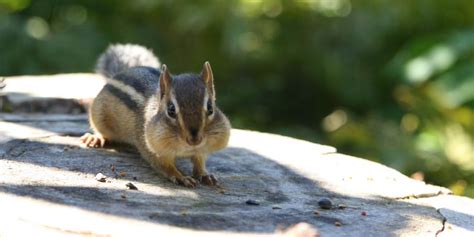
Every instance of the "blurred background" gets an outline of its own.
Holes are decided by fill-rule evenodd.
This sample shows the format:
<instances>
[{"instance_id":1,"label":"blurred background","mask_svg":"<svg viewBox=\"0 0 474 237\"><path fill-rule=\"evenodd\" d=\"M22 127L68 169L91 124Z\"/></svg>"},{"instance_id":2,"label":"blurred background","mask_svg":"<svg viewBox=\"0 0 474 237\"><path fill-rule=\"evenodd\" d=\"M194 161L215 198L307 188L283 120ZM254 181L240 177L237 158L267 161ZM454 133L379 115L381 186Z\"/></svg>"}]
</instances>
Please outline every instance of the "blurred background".
<instances>
[{"instance_id":1,"label":"blurred background","mask_svg":"<svg viewBox=\"0 0 474 237\"><path fill-rule=\"evenodd\" d=\"M474 0L441 1L425 0L287 0L178 1L168 0L102 1L56 0L0 0L0 75L49 74L72 72L92 72L96 58L110 43L128 42L142 44L152 49L174 73L189 71L199 72L205 59L210 61L214 71L218 102L231 119L234 127L277 133L337 147L340 152L373 160L387 165L417 179L448 187L458 194L474 197Z\"/></svg>"}]
</instances>

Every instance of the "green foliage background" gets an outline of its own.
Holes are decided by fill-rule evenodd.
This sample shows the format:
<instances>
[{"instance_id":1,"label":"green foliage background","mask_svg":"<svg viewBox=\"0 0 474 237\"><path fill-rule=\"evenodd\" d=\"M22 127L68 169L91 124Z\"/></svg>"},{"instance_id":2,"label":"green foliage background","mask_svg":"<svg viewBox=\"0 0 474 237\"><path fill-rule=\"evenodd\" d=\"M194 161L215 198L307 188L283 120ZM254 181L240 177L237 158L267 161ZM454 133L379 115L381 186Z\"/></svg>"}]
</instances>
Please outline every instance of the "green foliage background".
<instances>
[{"instance_id":1,"label":"green foliage background","mask_svg":"<svg viewBox=\"0 0 474 237\"><path fill-rule=\"evenodd\" d=\"M209 59L214 69L219 104L231 119L234 127L279 133L334 146L341 152L374 160L395 168L408 175L423 176L427 182L449 187L456 193L474 197L474 2L470 0L413 0L296 0L292 1L274 0L184 1L160 0L111 1L63 0L0 0L0 75L39 74L92 71L97 55L111 43L128 42L142 44L154 50L173 72L199 71L204 61Z\"/></svg>"}]
</instances>

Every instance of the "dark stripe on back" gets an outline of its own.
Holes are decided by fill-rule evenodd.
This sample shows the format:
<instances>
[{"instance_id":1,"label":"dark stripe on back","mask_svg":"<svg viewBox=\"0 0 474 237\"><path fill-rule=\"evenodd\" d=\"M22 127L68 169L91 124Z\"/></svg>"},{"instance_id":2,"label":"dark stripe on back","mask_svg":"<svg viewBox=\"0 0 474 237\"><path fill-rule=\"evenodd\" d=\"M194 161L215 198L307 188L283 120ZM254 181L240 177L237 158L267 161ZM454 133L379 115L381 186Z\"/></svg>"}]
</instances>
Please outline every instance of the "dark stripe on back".
<instances>
[{"instance_id":1,"label":"dark stripe on back","mask_svg":"<svg viewBox=\"0 0 474 237\"><path fill-rule=\"evenodd\" d=\"M135 101L131 99L129 95L113 86L109 84L106 84L104 88L104 89L108 91L124 103L129 109L134 111L138 109L138 105Z\"/></svg>"},{"instance_id":2,"label":"dark stripe on back","mask_svg":"<svg viewBox=\"0 0 474 237\"><path fill-rule=\"evenodd\" d=\"M152 93L155 93L158 87L159 81L160 71L156 69L149 67L143 67L133 67L126 70L114 76L113 79L122 82L123 84L131 86L133 88L139 93L145 96L145 97L149 97Z\"/></svg>"}]
</instances>

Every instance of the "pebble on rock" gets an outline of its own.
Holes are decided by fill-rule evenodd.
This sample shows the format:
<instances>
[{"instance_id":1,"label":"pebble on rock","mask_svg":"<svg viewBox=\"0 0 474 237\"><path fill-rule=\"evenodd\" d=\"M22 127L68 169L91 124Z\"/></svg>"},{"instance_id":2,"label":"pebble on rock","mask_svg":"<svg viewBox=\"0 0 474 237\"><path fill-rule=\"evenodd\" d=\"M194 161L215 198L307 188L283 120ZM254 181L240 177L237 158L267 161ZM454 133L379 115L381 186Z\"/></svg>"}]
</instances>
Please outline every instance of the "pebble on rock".
<instances>
[{"instance_id":1,"label":"pebble on rock","mask_svg":"<svg viewBox=\"0 0 474 237\"><path fill-rule=\"evenodd\" d=\"M347 205L343 204L339 204L337 207L340 209L344 209L347 208Z\"/></svg>"},{"instance_id":2,"label":"pebble on rock","mask_svg":"<svg viewBox=\"0 0 474 237\"><path fill-rule=\"evenodd\" d=\"M96 180L100 182L105 182L107 178L106 176L101 173L98 173L95 177Z\"/></svg>"},{"instance_id":3,"label":"pebble on rock","mask_svg":"<svg viewBox=\"0 0 474 237\"><path fill-rule=\"evenodd\" d=\"M330 209L334 206L333 205L332 201L328 198L321 198L318 202L319 207L323 209Z\"/></svg>"},{"instance_id":4,"label":"pebble on rock","mask_svg":"<svg viewBox=\"0 0 474 237\"><path fill-rule=\"evenodd\" d=\"M247 205L260 205L260 203L256 200L250 199L245 202Z\"/></svg>"},{"instance_id":5,"label":"pebble on rock","mask_svg":"<svg viewBox=\"0 0 474 237\"><path fill-rule=\"evenodd\" d=\"M127 187L132 190L138 190L138 189L134 184L129 182L129 183L126 184L126 188Z\"/></svg>"}]
</instances>

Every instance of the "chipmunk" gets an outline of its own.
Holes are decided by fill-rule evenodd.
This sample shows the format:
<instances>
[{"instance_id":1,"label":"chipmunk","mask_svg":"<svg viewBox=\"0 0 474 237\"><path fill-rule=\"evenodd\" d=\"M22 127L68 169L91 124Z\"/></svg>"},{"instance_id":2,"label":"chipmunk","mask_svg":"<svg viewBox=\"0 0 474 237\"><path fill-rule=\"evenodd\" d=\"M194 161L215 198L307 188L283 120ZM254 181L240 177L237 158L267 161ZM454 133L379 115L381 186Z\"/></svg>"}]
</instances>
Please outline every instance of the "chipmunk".
<instances>
[{"instance_id":1,"label":"chipmunk","mask_svg":"<svg viewBox=\"0 0 474 237\"><path fill-rule=\"evenodd\" d=\"M174 183L188 187L195 187L199 182L208 185L217 185L217 180L215 176L207 172L205 164L209 153L225 148L228 142L231 126L229 121L221 110L217 107L213 73L209 62L205 62L200 74L186 74L172 75L167 66L163 64L159 70L160 63L156 56L149 50L140 45L112 45L99 57L96 68L97 72L104 75L107 83L94 100L89 111L89 122L94 134L86 133L81 138L82 143L89 147L103 147L106 142L117 142L126 143L134 146L148 163ZM189 157L193 164L193 177L183 175L177 168L174 161L178 157Z\"/></svg>"}]
</instances>

